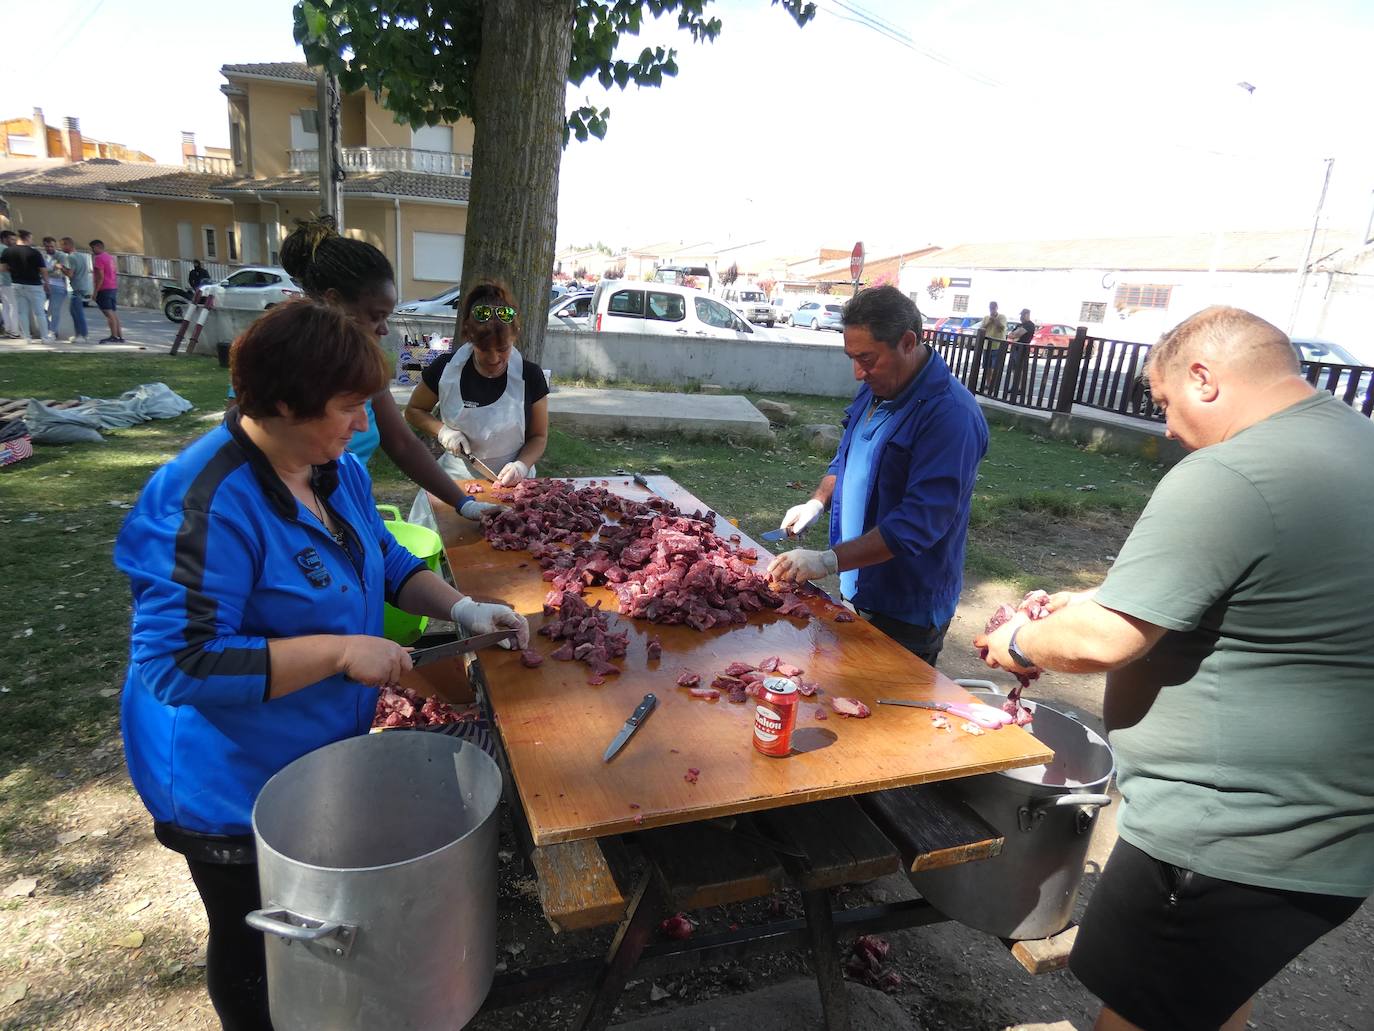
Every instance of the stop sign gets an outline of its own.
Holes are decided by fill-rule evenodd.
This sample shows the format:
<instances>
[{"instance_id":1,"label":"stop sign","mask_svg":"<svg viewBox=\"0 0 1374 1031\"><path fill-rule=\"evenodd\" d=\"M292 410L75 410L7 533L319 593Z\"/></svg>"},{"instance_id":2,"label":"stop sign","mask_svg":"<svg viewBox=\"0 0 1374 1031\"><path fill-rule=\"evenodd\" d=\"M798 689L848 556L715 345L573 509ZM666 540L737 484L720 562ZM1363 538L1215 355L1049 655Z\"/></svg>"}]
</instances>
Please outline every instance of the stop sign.
<instances>
[{"instance_id":1,"label":"stop sign","mask_svg":"<svg viewBox=\"0 0 1374 1031\"><path fill-rule=\"evenodd\" d=\"M864 247L862 241L856 243L851 254L850 265L851 280L855 282L859 282L864 266Z\"/></svg>"}]
</instances>

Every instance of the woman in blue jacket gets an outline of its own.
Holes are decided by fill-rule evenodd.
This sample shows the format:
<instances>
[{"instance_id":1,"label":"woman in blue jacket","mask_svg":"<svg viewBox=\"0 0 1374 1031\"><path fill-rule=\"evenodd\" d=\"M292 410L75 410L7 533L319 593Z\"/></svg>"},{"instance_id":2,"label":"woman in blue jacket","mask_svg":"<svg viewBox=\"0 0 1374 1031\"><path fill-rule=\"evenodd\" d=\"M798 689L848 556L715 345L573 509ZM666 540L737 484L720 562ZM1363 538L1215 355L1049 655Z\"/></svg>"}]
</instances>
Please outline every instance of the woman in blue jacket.
<instances>
[{"instance_id":1,"label":"woman in blue jacket","mask_svg":"<svg viewBox=\"0 0 1374 1031\"><path fill-rule=\"evenodd\" d=\"M408 651L382 637L384 600L408 612L454 620L466 634L513 628L527 642L527 622L510 608L465 598L396 542L376 513L366 469L344 448L367 421L365 404L388 380L387 360L371 335L335 307L303 299L270 310L241 336L231 351L231 373L238 401L222 423L154 474L119 533L114 561L130 578L133 595L131 659L122 697L122 729L130 777L154 820L157 839L185 856L209 917L207 976L210 995L225 1029L268 1028L263 941L243 923L245 914L260 905L250 818L253 804L265 781L296 758L329 743L369 731L380 686L395 685L411 665Z\"/></svg>"}]
</instances>

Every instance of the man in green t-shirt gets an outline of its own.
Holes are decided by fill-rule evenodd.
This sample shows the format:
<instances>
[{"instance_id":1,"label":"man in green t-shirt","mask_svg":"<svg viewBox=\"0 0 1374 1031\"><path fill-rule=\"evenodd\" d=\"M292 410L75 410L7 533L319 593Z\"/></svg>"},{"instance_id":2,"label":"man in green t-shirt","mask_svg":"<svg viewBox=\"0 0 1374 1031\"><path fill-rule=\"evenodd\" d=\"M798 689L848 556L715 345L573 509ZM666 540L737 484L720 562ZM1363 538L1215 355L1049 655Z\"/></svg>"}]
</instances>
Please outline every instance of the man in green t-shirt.
<instances>
[{"instance_id":1,"label":"man in green t-shirt","mask_svg":"<svg viewBox=\"0 0 1374 1031\"><path fill-rule=\"evenodd\" d=\"M1169 435L1193 451L1162 479L1102 585L1093 593L1055 595L1049 617L1029 623L1023 615L974 643L988 647L988 663L1009 670L1107 671L1104 711L1123 799L1119 841L1092 897L1069 962L1072 970L1105 1004L1097 1029L1243 1029L1254 993L1313 941L1348 918L1374 890L1374 623L1368 612L1369 575L1374 568L1374 423L1301 379L1291 343L1281 331L1246 311L1214 306L1187 319L1152 348L1147 367L1153 398L1166 412Z\"/></svg>"}]
</instances>

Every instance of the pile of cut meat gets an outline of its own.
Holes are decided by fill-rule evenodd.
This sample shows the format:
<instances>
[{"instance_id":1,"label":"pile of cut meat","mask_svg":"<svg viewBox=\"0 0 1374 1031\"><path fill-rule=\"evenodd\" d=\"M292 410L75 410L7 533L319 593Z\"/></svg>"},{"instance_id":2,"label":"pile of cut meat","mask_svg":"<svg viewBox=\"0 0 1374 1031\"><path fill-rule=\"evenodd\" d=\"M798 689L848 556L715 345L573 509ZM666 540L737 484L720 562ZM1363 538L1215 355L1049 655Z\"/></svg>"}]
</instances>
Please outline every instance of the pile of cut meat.
<instances>
[{"instance_id":1,"label":"pile of cut meat","mask_svg":"<svg viewBox=\"0 0 1374 1031\"><path fill-rule=\"evenodd\" d=\"M1044 590L1034 590L1027 593L1015 608L1008 604L999 605L985 626L985 633L991 633L1011 620L1020 612L1024 612L1030 620L1038 620L1050 614L1048 606L1049 596ZM1004 711L1011 715L1018 726L1028 726L1033 720L1033 714L1021 702L1022 691L1034 680L1040 676L1040 669L1034 669L1025 673L1015 673L1019 685L1010 691L1002 707ZM986 659L987 651L984 647L979 653Z\"/></svg>"},{"instance_id":2,"label":"pile of cut meat","mask_svg":"<svg viewBox=\"0 0 1374 1031\"><path fill-rule=\"evenodd\" d=\"M564 643L550 654L555 660L583 662L590 669L589 684L600 685L605 683L605 676L618 674L622 671L608 660L624 657L628 648L628 631L611 634L607 615L601 611L599 600L595 606L589 606L578 594L567 594L564 598L557 618L551 619L538 630L539 634Z\"/></svg>"},{"instance_id":3,"label":"pile of cut meat","mask_svg":"<svg viewBox=\"0 0 1374 1031\"><path fill-rule=\"evenodd\" d=\"M613 495L604 485L578 488L563 480L525 480L509 494L509 509L483 517L484 536L497 550L530 550L550 587L544 602L547 615L591 586L607 585L617 598L621 614L665 624L684 623L698 630L747 622L750 613L770 609L784 615L811 618L806 602L788 587L775 586L755 569L757 551L739 547L739 534L726 541L715 533L713 513L699 512L687 516L665 499L654 497L643 503ZM618 518L606 523L603 512Z\"/></svg>"},{"instance_id":4,"label":"pile of cut meat","mask_svg":"<svg viewBox=\"0 0 1374 1031\"><path fill-rule=\"evenodd\" d=\"M725 669L714 674L708 686L701 686L702 676L694 670L683 669L676 680L678 686L687 688L693 697L709 701L718 700L723 693L730 703L742 704L750 697L758 697L765 680L771 677L784 677L796 684L799 695L819 702L826 692L815 683L803 679L804 670L775 656L770 656L755 664L740 661L730 662ZM869 707L857 699L831 695L828 699L831 709L838 715L855 718L867 718L870 714ZM828 711L818 704L812 713L815 720L826 720Z\"/></svg>"},{"instance_id":5,"label":"pile of cut meat","mask_svg":"<svg viewBox=\"0 0 1374 1031\"><path fill-rule=\"evenodd\" d=\"M413 728L449 724L472 718L472 714L461 712L443 701L435 698L423 698L407 688L383 688L379 696L372 724L373 728Z\"/></svg>"}]
</instances>

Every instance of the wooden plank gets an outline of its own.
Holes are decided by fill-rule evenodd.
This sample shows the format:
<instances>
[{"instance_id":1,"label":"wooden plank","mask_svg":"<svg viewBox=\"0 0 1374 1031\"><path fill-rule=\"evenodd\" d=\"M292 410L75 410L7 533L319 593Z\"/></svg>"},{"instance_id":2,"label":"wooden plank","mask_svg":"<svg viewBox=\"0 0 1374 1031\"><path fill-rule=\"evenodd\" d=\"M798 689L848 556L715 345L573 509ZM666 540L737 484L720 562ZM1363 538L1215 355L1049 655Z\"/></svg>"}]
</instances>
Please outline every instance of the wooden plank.
<instances>
[{"instance_id":1,"label":"wooden plank","mask_svg":"<svg viewBox=\"0 0 1374 1031\"><path fill-rule=\"evenodd\" d=\"M603 687L589 687L583 664L550 660L528 670L514 653L489 648L479 657L491 702L536 845L597 837L1046 762L1052 753L1023 729L1011 727L979 736L936 731L924 710L876 706L877 697L969 701L967 692L920 661L866 622L836 623L841 608L819 594L809 599L810 621L757 613L747 625L701 631L618 617L615 596L600 587L587 592L589 603L602 602L614 630L629 630L629 653ZM753 705L695 700L675 684L680 669L690 668L707 677L733 661L757 662L774 654L804 669L826 692L863 699L874 712L869 719L815 718L816 703L802 704L793 754L783 760L765 757L752 748ZM533 628L540 626L547 585L529 553L495 551L482 539L476 526L433 501L457 587L479 599L504 601L528 616ZM659 707L612 763L603 763L601 753L645 692L659 697ZM707 507L665 476L649 478L656 491L689 513ZM610 490L643 502L649 493L624 478L610 480ZM662 640L663 659L648 662L645 647L651 635ZM533 646L547 655L556 644L535 635ZM739 531L719 518L717 530L727 536ZM683 780L690 767L701 771L695 784Z\"/></svg>"},{"instance_id":2,"label":"wooden plank","mask_svg":"<svg viewBox=\"0 0 1374 1031\"><path fill-rule=\"evenodd\" d=\"M940 868L999 855L1004 841L1003 836L963 802L938 784L881 791L861 796L860 804L892 842L896 844L910 873Z\"/></svg>"},{"instance_id":3,"label":"wooden plank","mask_svg":"<svg viewBox=\"0 0 1374 1031\"><path fill-rule=\"evenodd\" d=\"M741 838L729 831L703 824L689 827L669 827L637 834L633 841L641 847L653 866L669 910L689 910L727 904L765 896L783 887L784 875L775 855L765 847Z\"/></svg>"},{"instance_id":4,"label":"wooden plank","mask_svg":"<svg viewBox=\"0 0 1374 1031\"><path fill-rule=\"evenodd\" d=\"M1038 975L1066 968L1079 926L1075 924L1054 935L1043 939L1017 941L1011 945L1010 952L1031 975Z\"/></svg>"},{"instance_id":5,"label":"wooden plank","mask_svg":"<svg viewBox=\"0 0 1374 1031\"><path fill-rule=\"evenodd\" d=\"M801 890L827 889L850 883L864 883L901 869L901 859L896 848L852 798L837 798L758 813L751 818L765 834L804 853L806 858L780 856L783 866Z\"/></svg>"},{"instance_id":6,"label":"wooden plank","mask_svg":"<svg viewBox=\"0 0 1374 1031\"><path fill-rule=\"evenodd\" d=\"M555 932L585 929L615 923L625 916L627 901L615 879L599 844L593 840L580 840L533 849L531 860L537 874L539 894L544 913Z\"/></svg>"}]
</instances>

